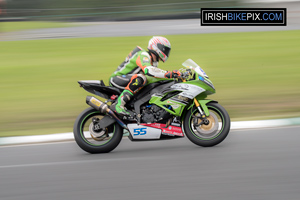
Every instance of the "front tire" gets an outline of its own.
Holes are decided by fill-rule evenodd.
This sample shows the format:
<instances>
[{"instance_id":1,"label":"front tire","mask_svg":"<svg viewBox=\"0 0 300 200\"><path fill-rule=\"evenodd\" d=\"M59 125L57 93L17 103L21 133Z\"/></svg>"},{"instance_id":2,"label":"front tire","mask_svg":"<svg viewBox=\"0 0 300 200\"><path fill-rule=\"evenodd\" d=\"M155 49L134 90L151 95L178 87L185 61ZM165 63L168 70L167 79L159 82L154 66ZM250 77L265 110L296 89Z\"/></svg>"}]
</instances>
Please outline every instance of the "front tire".
<instances>
[{"instance_id":1,"label":"front tire","mask_svg":"<svg viewBox=\"0 0 300 200\"><path fill-rule=\"evenodd\" d=\"M121 140L123 135L123 130L119 124L115 123L105 128L106 129L95 130L93 125L93 120L100 120L105 116L93 108L87 108L78 116L75 122L73 131L75 140L78 145L85 151L93 154L96 153L107 153L113 150L117 147Z\"/></svg>"},{"instance_id":2,"label":"front tire","mask_svg":"<svg viewBox=\"0 0 300 200\"><path fill-rule=\"evenodd\" d=\"M226 110L218 103L211 102L207 104L210 115L206 118L210 121L208 125L203 124L199 126L194 126L195 121L194 118L200 115L198 110L195 106L187 112L184 122L184 127L185 133L189 140L195 144L201 146L205 147L209 147L214 146L222 142L227 136L230 130L230 118Z\"/></svg>"}]
</instances>

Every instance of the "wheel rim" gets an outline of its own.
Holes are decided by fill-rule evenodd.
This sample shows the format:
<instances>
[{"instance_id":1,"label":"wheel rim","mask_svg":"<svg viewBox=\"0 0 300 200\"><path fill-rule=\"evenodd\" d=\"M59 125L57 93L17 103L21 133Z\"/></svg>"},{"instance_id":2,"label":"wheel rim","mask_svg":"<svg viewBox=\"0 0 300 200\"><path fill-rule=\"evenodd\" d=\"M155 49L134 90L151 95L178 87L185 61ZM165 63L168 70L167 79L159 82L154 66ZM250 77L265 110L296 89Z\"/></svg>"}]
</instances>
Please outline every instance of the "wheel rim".
<instances>
[{"instance_id":1,"label":"wheel rim","mask_svg":"<svg viewBox=\"0 0 300 200\"><path fill-rule=\"evenodd\" d=\"M97 118L100 120L105 116L99 114L101 113L98 112L94 112L92 113L91 113L85 117L80 126L80 132L81 136L85 142L93 146L100 146L104 145L110 141L113 138L115 130L115 126L114 124L102 130L96 131L93 128L94 125L92 121L93 118Z\"/></svg>"},{"instance_id":2,"label":"wheel rim","mask_svg":"<svg viewBox=\"0 0 300 200\"><path fill-rule=\"evenodd\" d=\"M203 124L197 127L194 127L194 117L192 116L200 117L200 112L199 114L197 109L196 109L193 111L191 116L189 120L190 120L190 129L193 134L194 135L198 138L202 140L211 140L217 137L222 131L224 127L224 119L222 113L217 109L213 107L208 107L210 115L206 118L209 122L209 124L207 125Z\"/></svg>"},{"instance_id":3,"label":"wheel rim","mask_svg":"<svg viewBox=\"0 0 300 200\"><path fill-rule=\"evenodd\" d=\"M108 132L108 129L107 128L99 130L100 131L96 131L94 128L94 124L92 121L89 126L89 133L94 140L98 141L102 141L107 140L111 138Z\"/></svg>"}]
</instances>

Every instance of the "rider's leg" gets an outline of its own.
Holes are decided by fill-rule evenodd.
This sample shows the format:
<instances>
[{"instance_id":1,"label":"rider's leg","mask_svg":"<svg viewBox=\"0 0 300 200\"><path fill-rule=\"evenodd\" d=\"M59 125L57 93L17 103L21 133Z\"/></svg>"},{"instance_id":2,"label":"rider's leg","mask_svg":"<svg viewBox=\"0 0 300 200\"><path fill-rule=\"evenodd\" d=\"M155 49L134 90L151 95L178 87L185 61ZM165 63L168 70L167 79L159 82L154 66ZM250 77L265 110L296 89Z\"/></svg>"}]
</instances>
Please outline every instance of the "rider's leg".
<instances>
[{"instance_id":1,"label":"rider's leg","mask_svg":"<svg viewBox=\"0 0 300 200\"><path fill-rule=\"evenodd\" d=\"M122 90L126 89L125 88L131 80L131 79L133 75L122 75L120 76L115 76L110 78L109 81L110 86L112 86L118 88Z\"/></svg>"},{"instance_id":2,"label":"rider's leg","mask_svg":"<svg viewBox=\"0 0 300 200\"><path fill-rule=\"evenodd\" d=\"M146 84L146 78L144 75L140 74L136 74L132 76L129 83L128 84L125 88L125 89L120 95L117 100L113 105L112 103L111 109L117 113L123 115L130 115L130 113L125 110L125 104L130 101L135 94Z\"/></svg>"}]
</instances>

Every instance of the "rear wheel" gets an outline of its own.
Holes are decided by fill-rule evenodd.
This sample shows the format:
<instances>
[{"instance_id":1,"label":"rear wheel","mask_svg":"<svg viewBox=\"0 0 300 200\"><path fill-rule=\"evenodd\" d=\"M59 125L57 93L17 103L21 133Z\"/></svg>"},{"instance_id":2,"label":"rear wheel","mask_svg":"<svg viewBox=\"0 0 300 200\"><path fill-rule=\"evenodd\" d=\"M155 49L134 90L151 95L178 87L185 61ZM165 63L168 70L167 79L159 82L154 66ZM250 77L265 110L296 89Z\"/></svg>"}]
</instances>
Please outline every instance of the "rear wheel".
<instances>
[{"instance_id":1,"label":"rear wheel","mask_svg":"<svg viewBox=\"0 0 300 200\"><path fill-rule=\"evenodd\" d=\"M197 126L200 121L200 114L197 108L194 107L188 111L184 121L184 128L187 138L195 144L200 146L207 147L214 146L222 142L227 136L230 130L230 118L226 110L220 105L217 103L211 102L206 105L210 114L206 119L210 122L206 125L204 124Z\"/></svg>"},{"instance_id":2,"label":"rear wheel","mask_svg":"<svg viewBox=\"0 0 300 200\"><path fill-rule=\"evenodd\" d=\"M98 122L105 116L98 111L92 108L88 108L82 112L77 118L75 122L73 131L76 143L85 151L92 153L107 153L111 151L117 147L121 140L123 135L122 133L122 129L119 124L115 123L105 128L98 127Z\"/></svg>"}]
</instances>

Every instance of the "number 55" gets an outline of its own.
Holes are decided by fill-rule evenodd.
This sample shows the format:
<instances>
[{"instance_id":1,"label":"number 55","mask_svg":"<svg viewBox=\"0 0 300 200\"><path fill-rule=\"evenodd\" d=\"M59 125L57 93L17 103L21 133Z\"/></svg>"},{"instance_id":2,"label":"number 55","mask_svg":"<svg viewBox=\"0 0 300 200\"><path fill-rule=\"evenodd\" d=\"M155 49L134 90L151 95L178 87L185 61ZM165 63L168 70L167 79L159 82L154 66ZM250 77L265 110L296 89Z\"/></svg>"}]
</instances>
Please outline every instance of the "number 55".
<instances>
[{"instance_id":1,"label":"number 55","mask_svg":"<svg viewBox=\"0 0 300 200\"><path fill-rule=\"evenodd\" d=\"M146 128L141 128L137 129L134 129L134 133L137 133L135 134L133 135L135 136L140 135L144 135L148 132L146 132Z\"/></svg>"}]
</instances>

